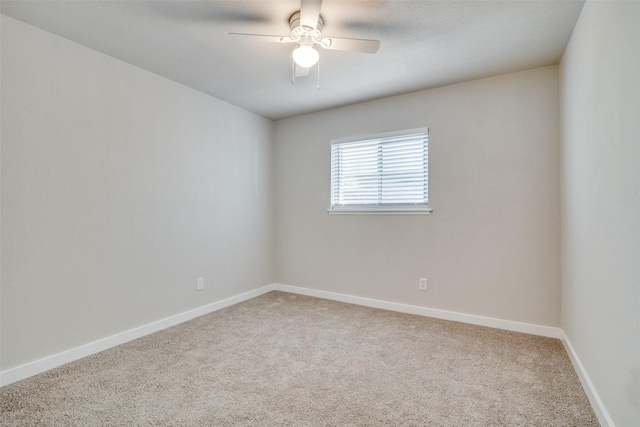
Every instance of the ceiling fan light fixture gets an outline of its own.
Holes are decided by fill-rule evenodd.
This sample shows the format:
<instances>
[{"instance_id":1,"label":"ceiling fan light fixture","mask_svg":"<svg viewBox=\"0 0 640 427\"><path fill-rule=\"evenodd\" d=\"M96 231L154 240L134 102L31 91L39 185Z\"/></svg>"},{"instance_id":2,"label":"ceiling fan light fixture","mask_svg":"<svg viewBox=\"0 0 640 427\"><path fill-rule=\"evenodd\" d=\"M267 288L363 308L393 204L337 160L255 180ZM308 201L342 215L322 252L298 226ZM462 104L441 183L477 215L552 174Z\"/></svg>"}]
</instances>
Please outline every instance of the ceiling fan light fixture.
<instances>
[{"instance_id":1,"label":"ceiling fan light fixture","mask_svg":"<svg viewBox=\"0 0 640 427\"><path fill-rule=\"evenodd\" d=\"M324 20L320 13L323 0L298 0L300 4L300 10L292 14L289 19L289 26L291 31L289 36L282 36L259 34L229 33L229 36L246 40L254 40L287 44L295 42L296 46L292 53L292 65L293 75L292 84L296 77L308 76L310 68L317 64L318 74L319 76L319 52L315 49L319 46L325 49L366 53L377 53L381 41L377 40L334 37L328 38L321 38L324 25Z\"/></svg>"},{"instance_id":2,"label":"ceiling fan light fixture","mask_svg":"<svg viewBox=\"0 0 640 427\"><path fill-rule=\"evenodd\" d=\"M319 59L319 55L318 51L314 49L311 45L307 44L301 44L295 49L292 54L294 62L299 66L303 68L309 68L316 64Z\"/></svg>"}]
</instances>

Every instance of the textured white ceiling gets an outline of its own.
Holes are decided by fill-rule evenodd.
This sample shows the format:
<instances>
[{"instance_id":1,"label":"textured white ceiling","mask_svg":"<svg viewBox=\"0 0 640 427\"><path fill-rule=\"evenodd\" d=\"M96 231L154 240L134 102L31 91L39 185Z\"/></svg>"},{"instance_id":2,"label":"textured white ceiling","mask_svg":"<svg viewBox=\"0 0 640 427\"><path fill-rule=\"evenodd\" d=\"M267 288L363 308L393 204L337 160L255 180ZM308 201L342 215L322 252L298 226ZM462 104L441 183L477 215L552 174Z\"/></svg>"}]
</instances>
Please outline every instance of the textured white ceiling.
<instances>
[{"instance_id":1,"label":"textured white ceiling","mask_svg":"<svg viewBox=\"0 0 640 427\"><path fill-rule=\"evenodd\" d=\"M563 53L583 5L583 1L528 1L324 0L321 13L325 21L323 36L377 39L381 41L379 52L373 55L320 49L320 90L316 90L317 74L314 68L309 76L297 79L295 85L291 84L291 52L294 46L275 43L244 43L227 37L228 32L289 35L288 18L299 9L299 0L169 1L4 1L0 2L0 12L269 118L278 119L373 99L557 63Z\"/></svg>"}]
</instances>

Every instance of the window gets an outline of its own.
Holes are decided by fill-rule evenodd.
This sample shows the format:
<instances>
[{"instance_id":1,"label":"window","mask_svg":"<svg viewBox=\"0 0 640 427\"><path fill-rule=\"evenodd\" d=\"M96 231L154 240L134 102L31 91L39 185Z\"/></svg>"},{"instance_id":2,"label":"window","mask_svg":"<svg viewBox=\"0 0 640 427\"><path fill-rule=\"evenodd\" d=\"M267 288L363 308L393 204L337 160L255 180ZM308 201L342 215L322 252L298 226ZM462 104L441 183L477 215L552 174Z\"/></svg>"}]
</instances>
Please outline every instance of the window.
<instances>
[{"instance_id":1,"label":"window","mask_svg":"<svg viewBox=\"0 0 640 427\"><path fill-rule=\"evenodd\" d=\"M331 142L331 202L330 213L372 212L403 212L428 213L432 211L428 206L428 128L421 128L389 134L377 135L361 140L339 140Z\"/></svg>"}]
</instances>

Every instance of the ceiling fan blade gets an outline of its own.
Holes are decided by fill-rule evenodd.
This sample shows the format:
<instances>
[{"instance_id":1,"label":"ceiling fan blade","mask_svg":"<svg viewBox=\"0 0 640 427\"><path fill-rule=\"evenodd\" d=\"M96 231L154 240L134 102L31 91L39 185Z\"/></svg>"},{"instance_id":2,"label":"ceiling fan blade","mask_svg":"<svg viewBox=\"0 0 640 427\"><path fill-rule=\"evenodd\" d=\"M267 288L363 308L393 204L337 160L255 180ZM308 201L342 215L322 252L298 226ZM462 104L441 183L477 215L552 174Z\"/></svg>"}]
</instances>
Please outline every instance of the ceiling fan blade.
<instances>
[{"instance_id":1,"label":"ceiling fan blade","mask_svg":"<svg viewBox=\"0 0 640 427\"><path fill-rule=\"evenodd\" d=\"M300 25L309 27L315 29L317 25L319 19L322 0L301 0L300 19Z\"/></svg>"},{"instance_id":2,"label":"ceiling fan blade","mask_svg":"<svg viewBox=\"0 0 640 427\"><path fill-rule=\"evenodd\" d=\"M346 51L360 52L365 53L376 53L378 50L380 45L380 41L376 40L361 39L345 38L333 38L328 38L331 42L327 49Z\"/></svg>"},{"instance_id":3,"label":"ceiling fan blade","mask_svg":"<svg viewBox=\"0 0 640 427\"><path fill-rule=\"evenodd\" d=\"M310 69L308 68L303 68L299 66L296 63L295 67L294 76L297 77L303 77L309 75L310 71Z\"/></svg>"},{"instance_id":4,"label":"ceiling fan blade","mask_svg":"<svg viewBox=\"0 0 640 427\"><path fill-rule=\"evenodd\" d=\"M270 35L253 34L235 33L230 33L227 35L231 38L236 39L240 41L256 41L269 42L286 43L290 42L287 37Z\"/></svg>"}]
</instances>

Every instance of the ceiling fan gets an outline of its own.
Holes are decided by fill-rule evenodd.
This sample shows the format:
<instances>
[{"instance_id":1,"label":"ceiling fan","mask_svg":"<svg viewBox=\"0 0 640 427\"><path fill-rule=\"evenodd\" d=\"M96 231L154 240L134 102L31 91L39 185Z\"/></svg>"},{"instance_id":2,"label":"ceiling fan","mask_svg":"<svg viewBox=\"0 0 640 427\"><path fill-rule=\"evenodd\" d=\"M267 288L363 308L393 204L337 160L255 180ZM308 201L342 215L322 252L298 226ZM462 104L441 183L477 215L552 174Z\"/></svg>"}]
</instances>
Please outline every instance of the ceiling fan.
<instances>
[{"instance_id":1,"label":"ceiling fan","mask_svg":"<svg viewBox=\"0 0 640 427\"><path fill-rule=\"evenodd\" d=\"M381 43L377 40L332 37L323 39L322 32L324 21L320 14L322 0L301 0L300 10L292 15L289 20L291 31L290 35L286 36L263 35L259 34L229 33L229 37L250 41L258 41L284 43L297 43L296 48L292 51L293 65L293 76L292 83L296 82L294 78L309 75L309 69L319 61L319 54L315 47L319 46L326 49L367 53L376 53Z\"/></svg>"}]
</instances>

